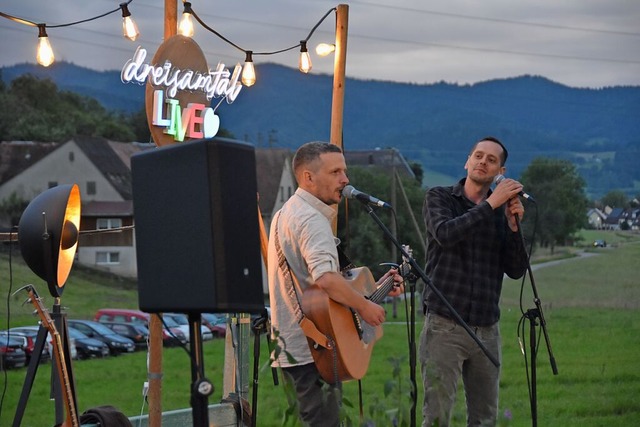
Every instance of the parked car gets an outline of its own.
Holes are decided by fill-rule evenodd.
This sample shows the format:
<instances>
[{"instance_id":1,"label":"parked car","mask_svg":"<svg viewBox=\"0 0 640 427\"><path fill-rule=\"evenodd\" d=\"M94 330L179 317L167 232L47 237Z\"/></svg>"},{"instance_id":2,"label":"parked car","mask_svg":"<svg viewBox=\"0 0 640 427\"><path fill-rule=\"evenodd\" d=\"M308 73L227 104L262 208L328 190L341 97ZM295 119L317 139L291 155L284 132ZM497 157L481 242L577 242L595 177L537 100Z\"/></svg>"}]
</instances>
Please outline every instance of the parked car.
<instances>
[{"instance_id":1,"label":"parked car","mask_svg":"<svg viewBox=\"0 0 640 427\"><path fill-rule=\"evenodd\" d=\"M226 318L212 313L202 313L202 324L210 329L214 338L220 338L225 337L227 328L226 324L227 324Z\"/></svg>"},{"instance_id":2,"label":"parked car","mask_svg":"<svg viewBox=\"0 0 640 427\"><path fill-rule=\"evenodd\" d=\"M119 335L101 323L89 320L68 319L68 326L77 329L89 337L102 341L108 345L111 355L117 355L122 353L133 352L135 349L135 343L130 339Z\"/></svg>"},{"instance_id":3,"label":"parked car","mask_svg":"<svg viewBox=\"0 0 640 427\"><path fill-rule=\"evenodd\" d=\"M134 341L137 350L146 349L149 334L149 330L145 325L134 323L123 323L101 322L103 324L108 327L113 331Z\"/></svg>"},{"instance_id":4,"label":"parked car","mask_svg":"<svg viewBox=\"0 0 640 427\"><path fill-rule=\"evenodd\" d=\"M69 338L73 338L78 355L78 359L87 359L95 357L104 357L109 356L110 352L109 346L104 342L95 338L91 338L79 330L72 327L68 327Z\"/></svg>"},{"instance_id":5,"label":"parked car","mask_svg":"<svg viewBox=\"0 0 640 427\"><path fill-rule=\"evenodd\" d=\"M141 324L148 327L148 323L150 318L150 314L139 310L130 309L104 308L97 311L94 319L101 323L126 323ZM170 347L180 345L184 345L188 343L188 334L185 334L177 324L170 319L165 319L165 326L163 329L163 346Z\"/></svg>"},{"instance_id":6,"label":"parked car","mask_svg":"<svg viewBox=\"0 0 640 427\"><path fill-rule=\"evenodd\" d=\"M0 334L0 370L5 370L11 368L17 368L25 366L27 362L27 357L23 347L25 344L25 338L21 336L14 336L3 331Z\"/></svg>"},{"instance_id":7,"label":"parked car","mask_svg":"<svg viewBox=\"0 0 640 427\"><path fill-rule=\"evenodd\" d=\"M189 336L190 331L190 327L188 315L181 313L164 313L162 317L166 320L172 319L180 327L183 332ZM206 326L201 324L200 327L202 340L204 341L213 339L213 335L211 330Z\"/></svg>"},{"instance_id":8,"label":"parked car","mask_svg":"<svg viewBox=\"0 0 640 427\"><path fill-rule=\"evenodd\" d=\"M593 246L596 247L606 247L607 245L606 241L604 240L596 240L593 242Z\"/></svg>"},{"instance_id":9,"label":"parked car","mask_svg":"<svg viewBox=\"0 0 640 427\"><path fill-rule=\"evenodd\" d=\"M132 323L137 323L147 325L149 320L150 314L140 310L130 309L108 308L102 308L97 311L95 315L94 320L98 322Z\"/></svg>"},{"instance_id":10,"label":"parked car","mask_svg":"<svg viewBox=\"0 0 640 427\"><path fill-rule=\"evenodd\" d=\"M38 331L38 327L15 327L8 330L11 335L17 335L25 337L27 341L27 344L25 348L25 352L27 357L27 363L30 363L35 347L37 339ZM51 355L48 346L44 344L39 360L40 363L46 363L51 360ZM45 334L45 341L47 337Z\"/></svg>"},{"instance_id":11,"label":"parked car","mask_svg":"<svg viewBox=\"0 0 640 427\"><path fill-rule=\"evenodd\" d=\"M24 326L11 328L12 331L21 331L32 335L34 340L36 339L38 331L40 327L35 325L31 326ZM45 347L50 359L53 357L54 351L52 338L51 334L47 332L46 340L47 344ZM75 346L75 343L72 337L68 337L69 345L69 355L73 360L78 358L77 350ZM42 357L47 357L43 355Z\"/></svg>"}]
</instances>

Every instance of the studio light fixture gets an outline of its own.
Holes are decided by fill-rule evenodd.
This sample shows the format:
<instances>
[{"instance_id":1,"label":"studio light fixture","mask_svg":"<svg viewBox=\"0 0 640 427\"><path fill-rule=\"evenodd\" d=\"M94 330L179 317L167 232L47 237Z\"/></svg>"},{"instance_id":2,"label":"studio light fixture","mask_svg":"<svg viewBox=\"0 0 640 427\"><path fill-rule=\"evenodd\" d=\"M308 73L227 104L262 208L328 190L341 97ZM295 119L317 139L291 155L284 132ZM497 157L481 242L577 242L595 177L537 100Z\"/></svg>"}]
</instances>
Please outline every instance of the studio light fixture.
<instances>
[{"instance_id":1,"label":"studio light fixture","mask_svg":"<svg viewBox=\"0 0 640 427\"><path fill-rule=\"evenodd\" d=\"M77 247L79 233L81 209L80 191L77 184L55 186L45 191L32 200L24 211L19 222L18 231L18 239L21 252L26 263L34 273L47 282L51 295L56 298L61 296L73 263Z\"/></svg>"},{"instance_id":2,"label":"studio light fixture","mask_svg":"<svg viewBox=\"0 0 640 427\"><path fill-rule=\"evenodd\" d=\"M256 77L254 65L252 57L252 51L246 51L246 56L242 74L241 80L244 85L248 87L252 86L256 81Z\"/></svg>"},{"instance_id":3,"label":"studio light fixture","mask_svg":"<svg viewBox=\"0 0 640 427\"><path fill-rule=\"evenodd\" d=\"M178 33L184 36L189 37L194 37L194 27L192 19L193 12L191 6L191 2L184 2L183 14L179 23L178 28Z\"/></svg>"},{"instance_id":4,"label":"studio light fixture","mask_svg":"<svg viewBox=\"0 0 640 427\"><path fill-rule=\"evenodd\" d=\"M39 33L38 38L38 43L36 55L36 59L39 64L45 67L47 67L53 63L55 58L53 51L46 32L46 24L38 24Z\"/></svg>"},{"instance_id":5,"label":"studio light fixture","mask_svg":"<svg viewBox=\"0 0 640 427\"><path fill-rule=\"evenodd\" d=\"M307 48L307 44L306 40L302 40L300 43L301 50L300 48L299 66L299 70L304 73L308 73L312 68L312 64L310 55Z\"/></svg>"},{"instance_id":6,"label":"studio light fixture","mask_svg":"<svg viewBox=\"0 0 640 427\"><path fill-rule=\"evenodd\" d=\"M124 37L134 41L139 37L139 31L137 25L131 16L131 14L128 8L128 3L122 3L119 5L122 11L123 23L123 33Z\"/></svg>"}]
</instances>

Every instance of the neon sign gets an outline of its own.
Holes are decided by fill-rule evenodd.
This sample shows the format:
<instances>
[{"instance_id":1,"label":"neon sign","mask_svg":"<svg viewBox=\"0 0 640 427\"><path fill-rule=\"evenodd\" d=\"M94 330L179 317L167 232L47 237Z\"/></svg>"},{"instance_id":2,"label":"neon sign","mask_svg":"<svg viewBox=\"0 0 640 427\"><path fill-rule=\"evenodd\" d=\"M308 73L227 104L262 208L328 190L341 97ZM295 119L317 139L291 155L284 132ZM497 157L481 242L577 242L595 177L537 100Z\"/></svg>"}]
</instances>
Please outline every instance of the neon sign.
<instances>
[{"instance_id":1,"label":"neon sign","mask_svg":"<svg viewBox=\"0 0 640 427\"><path fill-rule=\"evenodd\" d=\"M190 139L213 138L220 129L220 118L214 112L224 100L228 104L233 104L243 87L240 81L242 67L239 63L232 72L221 62L214 69L208 67L204 55L193 39L178 35L166 40L160 47L151 62L145 62L147 50L139 46L133 55L124 65L121 71L121 82L126 83L135 83L146 86L146 114L150 130L156 145L165 145ZM213 109L210 105L213 98L220 99Z\"/></svg>"},{"instance_id":2,"label":"neon sign","mask_svg":"<svg viewBox=\"0 0 640 427\"><path fill-rule=\"evenodd\" d=\"M143 63L147 53L146 49L138 47L133 57L126 62L121 72L121 79L123 83L136 82L143 85L147 80L155 86L161 86L166 88L167 95L172 98L176 96L178 90L202 91L206 94L207 100L223 96L229 104L233 103L243 86L239 81L242 69L241 65L237 64L232 75L223 63L219 63L215 70L211 70L206 74L191 70L183 70L173 67L171 62L167 60L162 67Z\"/></svg>"}]
</instances>

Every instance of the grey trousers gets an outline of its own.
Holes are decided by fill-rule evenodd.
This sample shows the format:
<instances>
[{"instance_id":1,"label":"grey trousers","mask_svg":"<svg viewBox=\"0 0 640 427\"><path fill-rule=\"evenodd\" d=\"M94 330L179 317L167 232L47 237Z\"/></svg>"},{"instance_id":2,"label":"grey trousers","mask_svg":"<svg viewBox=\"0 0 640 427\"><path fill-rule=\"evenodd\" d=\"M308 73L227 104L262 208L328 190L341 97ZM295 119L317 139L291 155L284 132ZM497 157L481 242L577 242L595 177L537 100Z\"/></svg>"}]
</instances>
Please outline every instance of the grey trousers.
<instances>
[{"instance_id":1,"label":"grey trousers","mask_svg":"<svg viewBox=\"0 0 640 427\"><path fill-rule=\"evenodd\" d=\"M497 421L499 380L500 372L499 367L495 367L482 350L464 328L452 320L432 313L428 313L420 336L419 353L424 390L423 413L423 427L430 427L437 422L440 427L449 426L456 395L458 381L461 375L463 380L467 412L467 426L495 426ZM498 322L492 326L471 328L491 354L501 361L501 342Z\"/></svg>"},{"instance_id":2,"label":"grey trousers","mask_svg":"<svg viewBox=\"0 0 640 427\"><path fill-rule=\"evenodd\" d=\"M305 426L314 427L331 427L340 425L340 414L341 388L328 385L322 379L314 363L294 367L282 368L285 379L289 384L293 385L296 395L300 419Z\"/></svg>"}]
</instances>

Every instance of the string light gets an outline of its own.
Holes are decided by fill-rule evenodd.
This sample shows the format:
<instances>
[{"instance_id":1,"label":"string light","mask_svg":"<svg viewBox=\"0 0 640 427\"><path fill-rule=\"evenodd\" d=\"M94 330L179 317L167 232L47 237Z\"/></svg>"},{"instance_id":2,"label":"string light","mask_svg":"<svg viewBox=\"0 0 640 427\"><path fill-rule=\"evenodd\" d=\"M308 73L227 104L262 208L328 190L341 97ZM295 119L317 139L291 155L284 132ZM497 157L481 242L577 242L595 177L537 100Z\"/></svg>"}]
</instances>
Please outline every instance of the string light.
<instances>
[{"instance_id":1,"label":"string light","mask_svg":"<svg viewBox=\"0 0 640 427\"><path fill-rule=\"evenodd\" d=\"M246 51L246 56L242 74L241 80L244 85L248 87L252 86L256 81L256 77L254 65L252 57L252 51Z\"/></svg>"},{"instance_id":2,"label":"string light","mask_svg":"<svg viewBox=\"0 0 640 427\"><path fill-rule=\"evenodd\" d=\"M137 26L131 17L128 6L133 0L128 1L120 4L118 8L104 13L100 15L78 21L56 25L37 24L31 21L4 13L0 11L0 16L17 23L39 28L38 43L36 54L36 59L38 63L46 67L52 64L54 60L54 55L46 31L46 27L51 28L67 27L95 20L122 10L123 22L123 35L133 41L138 37L139 33Z\"/></svg>"},{"instance_id":3,"label":"string light","mask_svg":"<svg viewBox=\"0 0 640 427\"><path fill-rule=\"evenodd\" d=\"M184 2L184 7L182 16L178 26L178 33L186 37L194 37L194 28L192 20L193 11L192 11L190 2Z\"/></svg>"},{"instance_id":4,"label":"string light","mask_svg":"<svg viewBox=\"0 0 640 427\"><path fill-rule=\"evenodd\" d=\"M38 43L36 55L36 59L39 64L45 67L47 67L54 62L54 54L46 32L46 24L38 24L39 33L38 38Z\"/></svg>"},{"instance_id":5,"label":"string light","mask_svg":"<svg viewBox=\"0 0 640 427\"><path fill-rule=\"evenodd\" d=\"M299 66L298 67L300 71L304 73L308 73L312 69L312 65L311 58L307 49L306 41L300 41L301 50L300 48Z\"/></svg>"},{"instance_id":6,"label":"string light","mask_svg":"<svg viewBox=\"0 0 640 427\"><path fill-rule=\"evenodd\" d=\"M326 56L334 52L336 47L335 44L334 44L321 43L317 45L315 50L316 54L322 57Z\"/></svg>"},{"instance_id":7,"label":"string light","mask_svg":"<svg viewBox=\"0 0 640 427\"><path fill-rule=\"evenodd\" d=\"M294 46L272 52L256 52L242 48L211 28L199 18L192 8L190 2L183 1L183 14L178 27L179 34L189 37L194 36L194 29L192 17L206 29L214 34L246 55L241 80L245 86L252 86L256 81L256 74L253 59L253 55L272 55L300 48L299 68L301 72L308 73L312 68L312 62L307 47L307 43L317 28L331 13L337 11L335 7L330 9L316 24L305 39ZM123 25L123 35L134 42L139 36L138 28L127 6L134 0L129 0L120 4L118 8L94 17L66 24L56 25L37 24L33 22L1 12L0 16L21 24L39 28L39 40L37 52L37 63L47 66L54 62L54 56L46 31L46 27L51 28L70 26L98 19L118 11L122 11ZM323 43L318 46L325 46L329 47L324 56L335 50L335 45ZM320 52L316 47L316 51L320 56Z\"/></svg>"},{"instance_id":8,"label":"string light","mask_svg":"<svg viewBox=\"0 0 640 427\"><path fill-rule=\"evenodd\" d=\"M127 3L121 3L120 7L122 11L123 23L123 33L124 37L134 41L139 37L139 31L137 25L131 16Z\"/></svg>"}]
</instances>

